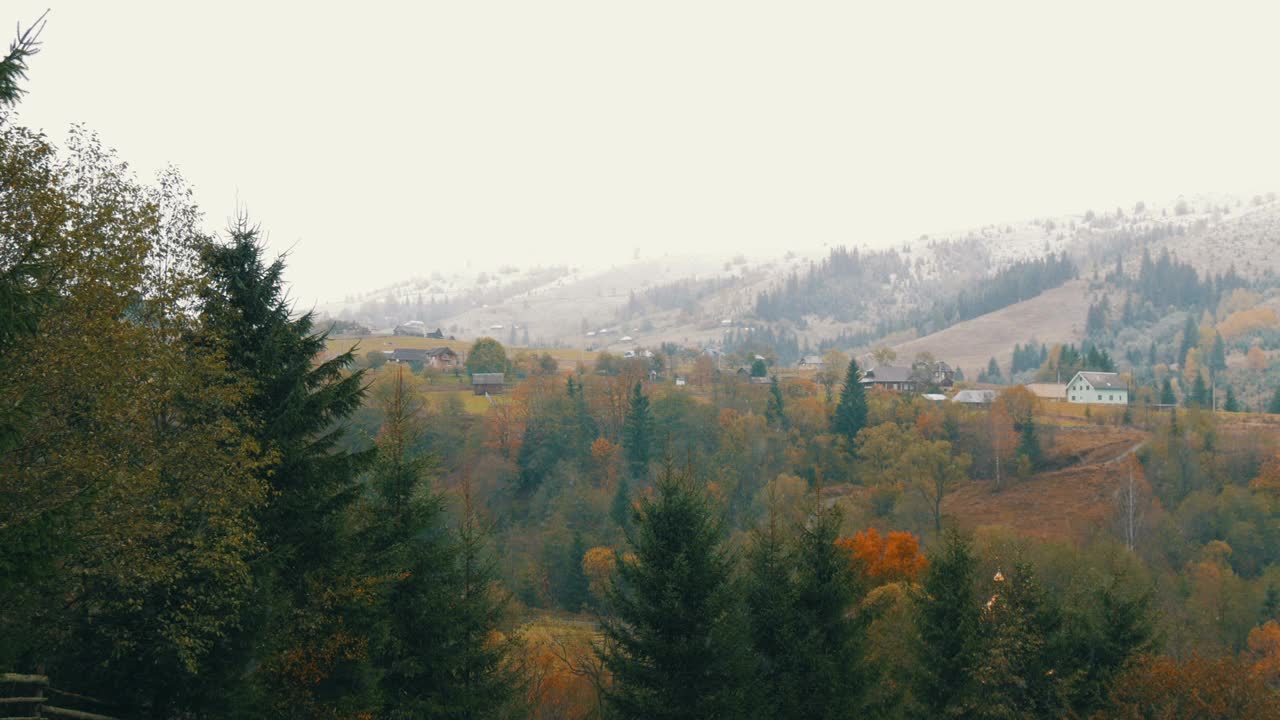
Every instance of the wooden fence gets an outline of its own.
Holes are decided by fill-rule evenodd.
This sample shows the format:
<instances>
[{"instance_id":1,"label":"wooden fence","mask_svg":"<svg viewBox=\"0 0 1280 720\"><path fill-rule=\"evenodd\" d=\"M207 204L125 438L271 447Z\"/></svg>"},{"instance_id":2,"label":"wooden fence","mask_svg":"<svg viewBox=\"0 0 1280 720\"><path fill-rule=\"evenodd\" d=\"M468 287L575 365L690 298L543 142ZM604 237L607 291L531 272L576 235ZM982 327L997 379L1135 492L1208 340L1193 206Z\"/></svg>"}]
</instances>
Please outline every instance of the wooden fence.
<instances>
[{"instance_id":1,"label":"wooden fence","mask_svg":"<svg viewBox=\"0 0 1280 720\"><path fill-rule=\"evenodd\" d=\"M119 720L114 717L98 712L110 707L109 703L55 688L51 685L47 676L0 673L0 720L34 720L46 718L68 718L72 720Z\"/></svg>"}]
</instances>

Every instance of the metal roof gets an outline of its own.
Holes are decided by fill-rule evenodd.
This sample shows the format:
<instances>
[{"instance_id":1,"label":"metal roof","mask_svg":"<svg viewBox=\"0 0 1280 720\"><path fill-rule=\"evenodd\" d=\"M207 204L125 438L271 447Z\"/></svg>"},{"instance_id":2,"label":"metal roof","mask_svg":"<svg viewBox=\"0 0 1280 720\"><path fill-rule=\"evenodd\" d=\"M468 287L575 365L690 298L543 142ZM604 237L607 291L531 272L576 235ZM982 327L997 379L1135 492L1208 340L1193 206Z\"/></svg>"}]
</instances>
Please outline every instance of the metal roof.
<instances>
[{"instance_id":1,"label":"metal roof","mask_svg":"<svg viewBox=\"0 0 1280 720\"><path fill-rule=\"evenodd\" d=\"M475 373L471 375L473 385L502 385L505 381L505 377L503 373Z\"/></svg>"},{"instance_id":2,"label":"metal roof","mask_svg":"<svg viewBox=\"0 0 1280 720\"><path fill-rule=\"evenodd\" d=\"M1095 389L1107 389L1128 390L1127 384L1123 381L1118 373L1094 372L1088 372L1082 371L1077 373L1077 378L1081 378L1088 382L1091 387Z\"/></svg>"},{"instance_id":3,"label":"metal roof","mask_svg":"<svg viewBox=\"0 0 1280 720\"><path fill-rule=\"evenodd\" d=\"M952 398L952 402L971 404L988 404L994 402L996 396L996 392L992 390L962 390Z\"/></svg>"},{"instance_id":4,"label":"metal roof","mask_svg":"<svg viewBox=\"0 0 1280 720\"><path fill-rule=\"evenodd\" d=\"M912 368L904 367L884 366L886 367L875 368L867 371L863 374L862 383L904 383L911 382Z\"/></svg>"}]
</instances>

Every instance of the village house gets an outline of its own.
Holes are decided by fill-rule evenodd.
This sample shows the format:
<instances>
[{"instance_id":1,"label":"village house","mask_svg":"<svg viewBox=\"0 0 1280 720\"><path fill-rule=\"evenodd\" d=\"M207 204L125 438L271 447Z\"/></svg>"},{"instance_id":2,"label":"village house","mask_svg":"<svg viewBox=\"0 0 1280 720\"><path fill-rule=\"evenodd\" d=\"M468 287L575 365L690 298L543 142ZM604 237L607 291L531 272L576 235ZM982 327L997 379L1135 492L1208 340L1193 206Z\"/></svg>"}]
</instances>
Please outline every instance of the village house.
<instances>
[{"instance_id":1,"label":"village house","mask_svg":"<svg viewBox=\"0 0 1280 720\"><path fill-rule=\"evenodd\" d=\"M395 348L391 353L387 360L391 362L409 364L415 368L421 368L426 364L428 350L424 349L408 348Z\"/></svg>"},{"instance_id":2,"label":"village house","mask_svg":"<svg viewBox=\"0 0 1280 720\"><path fill-rule=\"evenodd\" d=\"M1118 373L1080 371L1067 385L1067 402L1081 404L1100 404L1123 405L1128 403L1128 386Z\"/></svg>"},{"instance_id":3,"label":"village house","mask_svg":"<svg viewBox=\"0 0 1280 720\"><path fill-rule=\"evenodd\" d=\"M488 395L500 394L504 391L505 385L505 377L503 373L474 373L471 377L472 388L475 395Z\"/></svg>"},{"instance_id":4,"label":"village house","mask_svg":"<svg viewBox=\"0 0 1280 720\"><path fill-rule=\"evenodd\" d=\"M911 390L915 386L912 377L912 368L904 367L885 366L868 370L864 372L860 382L865 388L877 387L895 391Z\"/></svg>"},{"instance_id":5,"label":"village house","mask_svg":"<svg viewBox=\"0 0 1280 720\"><path fill-rule=\"evenodd\" d=\"M948 388L954 385L954 370L945 362L932 362L925 361L916 363L909 367L884 366L864 371L861 383L866 387L880 387L895 391L920 391L932 386Z\"/></svg>"},{"instance_id":6,"label":"village house","mask_svg":"<svg viewBox=\"0 0 1280 720\"><path fill-rule=\"evenodd\" d=\"M817 370L822 368L823 362L822 357L818 355L806 355L800 359L797 365L798 368L803 369L808 369Z\"/></svg>"},{"instance_id":7,"label":"village house","mask_svg":"<svg viewBox=\"0 0 1280 720\"><path fill-rule=\"evenodd\" d=\"M450 371L459 369L461 366L461 359L457 352L448 347L440 347L427 350L425 354L425 365L436 370Z\"/></svg>"},{"instance_id":8,"label":"village house","mask_svg":"<svg viewBox=\"0 0 1280 720\"><path fill-rule=\"evenodd\" d=\"M951 402L974 406L986 406L992 404L996 398L996 392L993 390L979 389L970 389L958 392L955 396L951 398Z\"/></svg>"}]
</instances>

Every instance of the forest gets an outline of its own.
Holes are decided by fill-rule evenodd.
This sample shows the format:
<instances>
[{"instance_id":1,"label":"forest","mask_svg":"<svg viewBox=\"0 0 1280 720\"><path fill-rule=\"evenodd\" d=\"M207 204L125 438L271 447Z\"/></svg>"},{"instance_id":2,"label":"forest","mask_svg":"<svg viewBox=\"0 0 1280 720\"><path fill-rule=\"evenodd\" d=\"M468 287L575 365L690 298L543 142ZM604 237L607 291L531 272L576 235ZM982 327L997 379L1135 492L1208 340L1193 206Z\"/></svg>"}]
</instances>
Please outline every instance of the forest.
<instances>
[{"instance_id":1,"label":"forest","mask_svg":"<svg viewBox=\"0 0 1280 720\"><path fill-rule=\"evenodd\" d=\"M821 369L753 382L697 353L678 350L571 366L481 337L470 347L469 368L507 374L506 392L470 406L454 380L334 345L312 315L291 306L285 258L269 255L258 222L243 213L212 235L186 181L173 169L144 182L92 132L77 128L62 147L12 120L38 37L25 33L0 62L0 453L0 673L39 674L119 718L1280 718L1280 417L1217 411L1195 396L1174 408L1146 391L1125 409L1058 408L1015 384L987 408L863 388L858 361L830 350ZM1211 359L1219 336L1188 319L1158 350ZM1036 289L1010 277L940 313L948 320ZM1089 360L1089 350L1027 344L1018 371ZM1041 286L1075 274L1067 262L1049 259L1022 269ZM1239 290L1216 285L1215 311ZM1104 488L1077 503L1079 488Z\"/></svg>"}]
</instances>

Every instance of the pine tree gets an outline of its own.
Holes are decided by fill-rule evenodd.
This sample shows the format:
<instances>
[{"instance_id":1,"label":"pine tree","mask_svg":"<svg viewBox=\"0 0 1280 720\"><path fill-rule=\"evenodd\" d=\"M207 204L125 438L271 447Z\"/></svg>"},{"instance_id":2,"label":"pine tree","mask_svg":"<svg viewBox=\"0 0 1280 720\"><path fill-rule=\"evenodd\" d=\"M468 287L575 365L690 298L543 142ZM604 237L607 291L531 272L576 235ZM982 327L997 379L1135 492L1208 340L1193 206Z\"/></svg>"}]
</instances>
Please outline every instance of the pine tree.
<instances>
[{"instance_id":1,"label":"pine tree","mask_svg":"<svg viewBox=\"0 0 1280 720\"><path fill-rule=\"evenodd\" d=\"M748 656L745 639L740 632L741 612L733 576L733 562L726 549L723 525L716 520L706 498L685 473L677 473L668 463L658 479L654 498L643 498L633 517L632 558L620 561L608 596L615 615L605 620L605 663L615 681L607 696L613 718L667 720L743 717L748 709L743 702Z\"/></svg>"},{"instance_id":2,"label":"pine tree","mask_svg":"<svg viewBox=\"0 0 1280 720\"><path fill-rule=\"evenodd\" d=\"M1202 373L1197 373L1192 387L1192 391L1186 396L1186 405L1189 407L1208 407L1209 403L1209 392Z\"/></svg>"},{"instance_id":3,"label":"pine tree","mask_svg":"<svg viewBox=\"0 0 1280 720\"><path fill-rule=\"evenodd\" d=\"M1194 312L1188 312L1182 333L1182 339L1178 355L1179 362L1185 365L1188 353L1199 344L1199 330L1195 320Z\"/></svg>"},{"instance_id":4,"label":"pine tree","mask_svg":"<svg viewBox=\"0 0 1280 720\"><path fill-rule=\"evenodd\" d=\"M630 528L630 523L632 512L629 482L626 476L622 475L618 479L618 485L611 501L609 514L611 519L616 523L618 527L625 531Z\"/></svg>"},{"instance_id":5,"label":"pine tree","mask_svg":"<svg viewBox=\"0 0 1280 720\"><path fill-rule=\"evenodd\" d=\"M1171 379L1166 377L1163 382L1160 394L1160 404L1172 406L1177 404L1177 399L1173 389Z\"/></svg>"},{"instance_id":6,"label":"pine tree","mask_svg":"<svg viewBox=\"0 0 1280 720\"><path fill-rule=\"evenodd\" d=\"M1214 371L1222 371L1227 369L1225 354L1225 347L1220 333L1215 331L1213 344L1210 352L1209 363L1209 367Z\"/></svg>"},{"instance_id":7,"label":"pine tree","mask_svg":"<svg viewBox=\"0 0 1280 720\"><path fill-rule=\"evenodd\" d=\"M267 476L276 495L260 521L272 563L279 571L294 578L311 567L322 566L337 553L335 526L352 498L358 470L372 458L370 454L353 454L340 450L337 443L344 430L341 423L359 408L364 396L363 371L347 372L355 357L350 351L317 364L313 361L326 350L326 335L313 332L314 316L309 313L293 319L284 287L282 258L266 264L258 228L241 215L229 231L229 243L207 245L202 259L211 281L202 294L202 317L207 332L224 351L231 369L253 383L247 420L264 450L275 455ZM283 586L303 590L299 583L286 582Z\"/></svg>"},{"instance_id":8,"label":"pine tree","mask_svg":"<svg viewBox=\"0 0 1280 720\"><path fill-rule=\"evenodd\" d=\"M1226 396L1223 408L1224 412L1239 412L1242 411L1237 398L1235 395L1232 387L1228 385L1226 388Z\"/></svg>"},{"instance_id":9,"label":"pine tree","mask_svg":"<svg viewBox=\"0 0 1280 720\"><path fill-rule=\"evenodd\" d=\"M770 426L784 430L788 429L789 422L785 412L784 399L777 376L775 374L771 380L769 396L765 412L766 420Z\"/></svg>"},{"instance_id":10,"label":"pine tree","mask_svg":"<svg viewBox=\"0 0 1280 720\"><path fill-rule=\"evenodd\" d=\"M643 392L641 383L637 381L633 390L623 428L623 446L631 477L642 480L648 473L648 467L653 440L653 420L648 398Z\"/></svg>"},{"instance_id":11,"label":"pine tree","mask_svg":"<svg viewBox=\"0 0 1280 720\"><path fill-rule=\"evenodd\" d=\"M339 448L344 422L361 405L364 395L363 371L347 372L355 358L350 351L317 363L326 346L326 335L314 332L313 314L292 317L283 282L284 263L281 257L266 263L257 228L241 215L230 228L228 242L205 245L200 260L209 280L200 294L201 342L224 353L230 371L252 386L244 412L230 419L256 440L268 462L263 463L262 476L272 491L270 500L257 516L264 550L254 568L255 599L237 634L229 638L211 674L243 679L243 665L260 663L262 670L249 679L265 697L276 697L283 678L276 670L287 653L316 651L306 644L320 641L316 629L343 625L349 606L323 599L327 590L337 584L356 550L341 537L346 512L357 495L357 475L373 457L369 452L352 453ZM335 673L311 689L311 700L360 694L367 681L358 674ZM291 712L306 715L310 710L301 702ZM280 713L282 708L264 706L263 713ZM228 694L251 699L252 692Z\"/></svg>"},{"instance_id":12,"label":"pine tree","mask_svg":"<svg viewBox=\"0 0 1280 720\"><path fill-rule=\"evenodd\" d=\"M921 639L920 672L916 682L916 696L930 712L930 717L956 717L971 713L978 700L972 679L981 651L979 624L981 613L973 587L976 564L968 541L954 531L949 531L939 552L934 553L917 600L919 611L918 625Z\"/></svg>"},{"instance_id":13,"label":"pine tree","mask_svg":"<svg viewBox=\"0 0 1280 720\"><path fill-rule=\"evenodd\" d=\"M457 532L459 582L455 608L455 641L458 652L457 662L448 677L458 701L438 714L428 713L425 717L455 718L466 720L509 717L518 704L523 682L510 658L513 649L510 642L496 635L497 627L507 611L509 596L497 589L498 570L486 540L487 532L472 504L468 486L464 486L463 514Z\"/></svg>"},{"instance_id":14,"label":"pine tree","mask_svg":"<svg viewBox=\"0 0 1280 720\"><path fill-rule=\"evenodd\" d=\"M833 508L816 510L798 530L791 563L794 568L791 617L791 642L785 664L790 678L778 689L783 700L778 717L795 718L852 718L857 716L864 680L860 659L862 647L863 619L849 616L856 599L857 585L849 550L836 544L841 520L839 509Z\"/></svg>"},{"instance_id":15,"label":"pine tree","mask_svg":"<svg viewBox=\"0 0 1280 720\"><path fill-rule=\"evenodd\" d=\"M1061 665L1062 657L1056 656L1051 641L1061 625L1061 615L1038 582L1030 565L1020 562L1006 578L998 573L993 596L982 619L983 650L974 672L974 678L980 687L981 697L976 716L986 718L1062 717L1066 708L1066 687Z\"/></svg>"},{"instance_id":16,"label":"pine tree","mask_svg":"<svg viewBox=\"0 0 1280 720\"><path fill-rule=\"evenodd\" d=\"M856 359L850 361L838 405L832 420L832 432L844 437L851 449L859 432L867 425L868 409L864 388L861 383L861 374Z\"/></svg>"},{"instance_id":17,"label":"pine tree","mask_svg":"<svg viewBox=\"0 0 1280 720\"><path fill-rule=\"evenodd\" d=\"M748 551L745 595L751 646L757 657L756 669L759 687L763 689L755 700L759 707L758 717L778 717L786 699L776 689L786 686L790 681L789 657L796 645L792 629L794 598L785 534L777 510L777 499L771 497L767 524L753 532L753 541Z\"/></svg>"},{"instance_id":18,"label":"pine tree","mask_svg":"<svg viewBox=\"0 0 1280 720\"><path fill-rule=\"evenodd\" d=\"M589 580L583 567L583 562L587 549L582 533L578 530L574 530L567 553L568 572L567 585L562 594L564 607L571 612L579 612L591 599L589 591Z\"/></svg>"}]
</instances>

